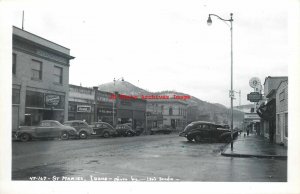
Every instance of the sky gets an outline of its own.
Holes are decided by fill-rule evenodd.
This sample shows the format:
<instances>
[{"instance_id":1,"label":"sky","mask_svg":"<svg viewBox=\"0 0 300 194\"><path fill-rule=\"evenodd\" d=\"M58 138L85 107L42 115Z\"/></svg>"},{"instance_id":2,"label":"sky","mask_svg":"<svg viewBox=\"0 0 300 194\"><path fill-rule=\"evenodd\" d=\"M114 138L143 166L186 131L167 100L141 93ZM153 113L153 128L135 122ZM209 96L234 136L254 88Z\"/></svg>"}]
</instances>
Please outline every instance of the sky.
<instances>
[{"instance_id":1,"label":"sky","mask_svg":"<svg viewBox=\"0 0 300 194\"><path fill-rule=\"evenodd\" d=\"M11 21L13 25L22 28L22 10L25 10L24 30L28 31L42 37L71 49L71 55L77 58L70 61L69 78L69 83L89 87L109 82L122 77L127 81L137 86L152 92L167 90L173 90L186 93L208 102L222 104L229 107L230 103L229 93L230 87L230 25L212 16L212 25L208 26L206 22L209 14L216 14L225 19L230 19L230 13L233 13L233 86L235 91L241 90L241 104L250 104L246 95L254 90L249 85L249 80L253 77L258 77L263 84L266 76L288 76L288 9L285 1L273 0L229 1L209 0L191 0L187 1L169 0L154 0L150 1L132 0L123 1L115 0L108 1L84 1L87 3L78 3L63 1L58 5L49 4L11 3ZM239 105L239 99L237 94L233 105Z\"/></svg>"}]
</instances>

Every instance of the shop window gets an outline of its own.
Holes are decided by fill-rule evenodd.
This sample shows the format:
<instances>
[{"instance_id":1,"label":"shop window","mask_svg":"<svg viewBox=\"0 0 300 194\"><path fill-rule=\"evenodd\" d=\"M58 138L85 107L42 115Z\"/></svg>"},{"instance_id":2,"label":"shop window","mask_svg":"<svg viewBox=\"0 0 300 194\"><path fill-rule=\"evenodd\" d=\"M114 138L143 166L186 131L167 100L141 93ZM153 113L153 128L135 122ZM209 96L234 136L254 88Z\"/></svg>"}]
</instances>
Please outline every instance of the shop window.
<instances>
[{"instance_id":1,"label":"shop window","mask_svg":"<svg viewBox=\"0 0 300 194\"><path fill-rule=\"evenodd\" d=\"M26 91L26 107L38 107L43 108L44 106L44 97L43 93L30 91Z\"/></svg>"},{"instance_id":2,"label":"shop window","mask_svg":"<svg viewBox=\"0 0 300 194\"><path fill-rule=\"evenodd\" d=\"M55 66L54 67L54 82L60 84L62 84L63 76L63 69L61 67Z\"/></svg>"},{"instance_id":3,"label":"shop window","mask_svg":"<svg viewBox=\"0 0 300 194\"><path fill-rule=\"evenodd\" d=\"M31 70L32 72L31 79L34 80L42 80L42 62L34 60L32 60Z\"/></svg>"},{"instance_id":4,"label":"shop window","mask_svg":"<svg viewBox=\"0 0 300 194\"><path fill-rule=\"evenodd\" d=\"M12 66L12 72L15 76L16 72L16 61L17 63L16 59L17 57L15 53L13 53L12 56L12 63L13 61Z\"/></svg>"},{"instance_id":5,"label":"shop window","mask_svg":"<svg viewBox=\"0 0 300 194\"><path fill-rule=\"evenodd\" d=\"M13 87L12 92L12 104L20 104L20 90L18 89L14 89Z\"/></svg>"},{"instance_id":6,"label":"shop window","mask_svg":"<svg viewBox=\"0 0 300 194\"><path fill-rule=\"evenodd\" d=\"M288 137L288 113L285 113L285 137Z\"/></svg>"}]
</instances>

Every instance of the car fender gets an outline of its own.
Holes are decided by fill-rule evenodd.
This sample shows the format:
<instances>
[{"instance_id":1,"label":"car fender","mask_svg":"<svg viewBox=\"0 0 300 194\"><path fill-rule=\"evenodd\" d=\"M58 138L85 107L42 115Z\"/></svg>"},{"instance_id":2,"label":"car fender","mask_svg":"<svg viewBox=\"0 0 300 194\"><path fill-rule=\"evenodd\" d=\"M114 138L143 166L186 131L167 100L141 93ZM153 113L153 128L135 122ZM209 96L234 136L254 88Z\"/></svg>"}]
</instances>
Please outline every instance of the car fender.
<instances>
[{"instance_id":1,"label":"car fender","mask_svg":"<svg viewBox=\"0 0 300 194\"><path fill-rule=\"evenodd\" d=\"M219 137L219 140L223 140L227 138L227 137L231 137L231 132L226 132L222 133Z\"/></svg>"},{"instance_id":2,"label":"car fender","mask_svg":"<svg viewBox=\"0 0 300 194\"><path fill-rule=\"evenodd\" d=\"M201 136L202 132L203 131L190 131L187 135L187 136L192 137L193 137L200 134Z\"/></svg>"}]
</instances>

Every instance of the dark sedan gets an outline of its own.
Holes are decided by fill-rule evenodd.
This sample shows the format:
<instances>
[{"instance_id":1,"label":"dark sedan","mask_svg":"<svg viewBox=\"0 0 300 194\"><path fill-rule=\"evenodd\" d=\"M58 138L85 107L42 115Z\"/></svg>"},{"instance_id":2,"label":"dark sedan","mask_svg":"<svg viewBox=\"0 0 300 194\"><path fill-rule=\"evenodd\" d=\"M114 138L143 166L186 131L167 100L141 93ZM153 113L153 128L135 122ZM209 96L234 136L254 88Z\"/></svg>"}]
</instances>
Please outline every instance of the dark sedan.
<instances>
[{"instance_id":1,"label":"dark sedan","mask_svg":"<svg viewBox=\"0 0 300 194\"><path fill-rule=\"evenodd\" d=\"M117 130L113 128L114 127L109 124L110 123L102 122L95 122L90 125L90 127L92 127L94 132L93 135L100 136L106 138L114 136L117 136Z\"/></svg>"},{"instance_id":2,"label":"dark sedan","mask_svg":"<svg viewBox=\"0 0 300 194\"><path fill-rule=\"evenodd\" d=\"M78 132L72 127L63 125L59 122L54 120L42 120L38 126L20 126L15 135L16 139L21 141L24 142L28 141L32 139L53 138L60 138L64 140L68 139L71 136L77 136L76 132Z\"/></svg>"},{"instance_id":3,"label":"dark sedan","mask_svg":"<svg viewBox=\"0 0 300 194\"><path fill-rule=\"evenodd\" d=\"M230 142L231 140L231 132L229 129L223 128L218 128L219 126L211 122L201 121L197 121L191 123L185 127L184 131L182 131L179 135L179 136L186 137L188 141L192 141L195 140L195 142ZM238 131L234 131L233 134L233 138L234 138L238 135Z\"/></svg>"},{"instance_id":4,"label":"dark sedan","mask_svg":"<svg viewBox=\"0 0 300 194\"><path fill-rule=\"evenodd\" d=\"M129 125L125 124L118 124L116 127L117 132L119 136L123 136L126 137L131 136L129 137L134 136L136 135L136 133Z\"/></svg>"}]
</instances>

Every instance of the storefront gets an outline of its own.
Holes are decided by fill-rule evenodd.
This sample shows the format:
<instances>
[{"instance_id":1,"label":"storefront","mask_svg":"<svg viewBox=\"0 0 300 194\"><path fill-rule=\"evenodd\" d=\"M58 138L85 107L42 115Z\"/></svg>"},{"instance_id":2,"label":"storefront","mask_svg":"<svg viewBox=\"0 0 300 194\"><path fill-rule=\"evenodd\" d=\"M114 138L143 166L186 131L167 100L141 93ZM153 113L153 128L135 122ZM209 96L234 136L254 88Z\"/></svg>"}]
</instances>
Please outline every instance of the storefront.
<instances>
[{"instance_id":1,"label":"storefront","mask_svg":"<svg viewBox=\"0 0 300 194\"><path fill-rule=\"evenodd\" d=\"M46 93L34 91L27 90L26 92L25 111L25 120L24 124L29 126L33 125L37 125L41 120L56 120L62 123L64 122L64 113L65 101L65 97L66 96L55 93Z\"/></svg>"},{"instance_id":2,"label":"storefront","mask_svg":"<svg viewBox=\"0 0 300 194\"><path fill-rule=\"evenodd\" d=\"M106 122L112 125L113 125L113 118L116 114L116 112L117 111L113 110L112 104L106 105L101 104L100 107L98 104L98 112L97 110L98 116L98 121Z\"/></svg>"},{"instance_id":3,"label":"storefront","mask_svg":"<svg viewBox=\"0 0 300 194\"><path fill-rule=\"evenodd\" d=\"M88 123L90 123L94 121L94 108L93 104L84 103L80 102L69 101L69 115L68 120L84 120Z\"/></svg>"},{"instance_id":4,"label":"storefront","mask_svg":"<svg viewBox=\"0 0 300 194\"><path fill-rule=\"evenodd\" d=\"M146 100L138 99L121 99L117 97L116 102L116 123L118 124L127 123L131 123L134 129L138 127L142 127L144 128L146 124Z\"/></svg>"}]
</instances>

